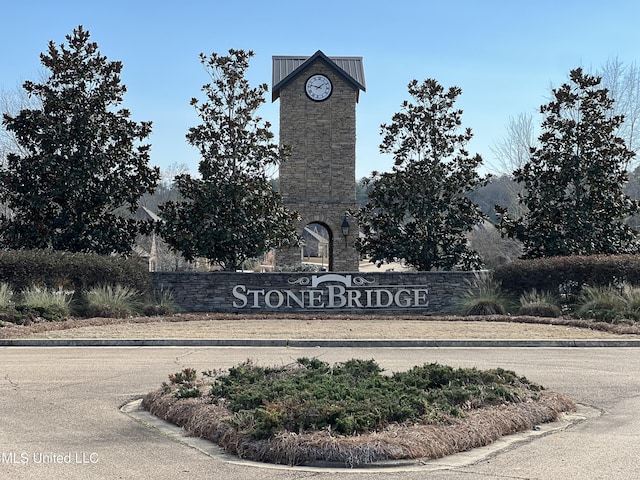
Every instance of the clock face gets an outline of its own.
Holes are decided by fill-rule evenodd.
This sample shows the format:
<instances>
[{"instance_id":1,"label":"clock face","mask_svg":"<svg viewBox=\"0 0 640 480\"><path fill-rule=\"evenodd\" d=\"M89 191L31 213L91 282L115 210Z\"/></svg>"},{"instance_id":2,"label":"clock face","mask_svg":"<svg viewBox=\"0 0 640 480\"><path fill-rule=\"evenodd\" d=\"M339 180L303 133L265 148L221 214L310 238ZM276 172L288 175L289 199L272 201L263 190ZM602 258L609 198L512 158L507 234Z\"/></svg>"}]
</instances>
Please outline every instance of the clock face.
<instances>
[{"instance_id":1,"label":"clock face","mask_svg":"<svg viewBox=\"0 0 640 480\"><path fill-rule=\"evenodd\" d=\"M319 74L315 74L308 78L305 85L305 91L309 98L315 101L322 101L327 99L331 95L332 89L331 81L326 76Z\"/></svg>"}]
</instances>

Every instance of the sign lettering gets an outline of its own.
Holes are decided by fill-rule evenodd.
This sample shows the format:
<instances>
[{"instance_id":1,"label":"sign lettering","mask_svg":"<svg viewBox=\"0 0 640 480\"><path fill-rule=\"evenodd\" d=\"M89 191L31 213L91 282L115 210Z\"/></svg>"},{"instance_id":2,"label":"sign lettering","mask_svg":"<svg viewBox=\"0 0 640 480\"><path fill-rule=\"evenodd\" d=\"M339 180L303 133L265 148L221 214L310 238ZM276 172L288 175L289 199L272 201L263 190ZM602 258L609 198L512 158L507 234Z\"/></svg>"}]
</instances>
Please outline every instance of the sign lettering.
<instances>
[{"instance_id":1,"label":"sign lettering","mask_svg":"<svg viewBox=\"0 0 640 480\"><path fill-rule=\"evenodd\" d=\"M349 275L327 274L325 275L314 275L310 278L304 277L288 281L292 288L275 288L271 289L255 288L242 284L237 285L232 289L233 301L233 307L237 309L283 309L287 308L304 309L352 309L401 308L424 308L429 306L429 286L388 285L377 287L371 285L372 281L362 277Z\"/></svg>"}]
</instances>

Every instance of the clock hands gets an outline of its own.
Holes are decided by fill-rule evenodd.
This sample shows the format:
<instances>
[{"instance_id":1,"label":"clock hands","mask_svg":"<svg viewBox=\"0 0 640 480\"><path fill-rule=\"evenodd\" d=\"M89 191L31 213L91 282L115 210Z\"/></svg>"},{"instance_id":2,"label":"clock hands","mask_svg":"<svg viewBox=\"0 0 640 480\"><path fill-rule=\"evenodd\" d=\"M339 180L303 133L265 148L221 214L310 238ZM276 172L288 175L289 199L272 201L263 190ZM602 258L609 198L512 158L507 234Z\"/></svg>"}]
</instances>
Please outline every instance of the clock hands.
<instances>
[{"instance_id":1,"label":"clock hands","mask_svg":"<svg viewBox=\"0 0 640 480\"><path fill-rule=\"evenodd\" d=\"M321 75L315 75L307 80L306 88L308 96L314 100L320 101L326 99L330 95L331 89L331 84L328 78L326 78Z\"/></svg>"}]
</instances>

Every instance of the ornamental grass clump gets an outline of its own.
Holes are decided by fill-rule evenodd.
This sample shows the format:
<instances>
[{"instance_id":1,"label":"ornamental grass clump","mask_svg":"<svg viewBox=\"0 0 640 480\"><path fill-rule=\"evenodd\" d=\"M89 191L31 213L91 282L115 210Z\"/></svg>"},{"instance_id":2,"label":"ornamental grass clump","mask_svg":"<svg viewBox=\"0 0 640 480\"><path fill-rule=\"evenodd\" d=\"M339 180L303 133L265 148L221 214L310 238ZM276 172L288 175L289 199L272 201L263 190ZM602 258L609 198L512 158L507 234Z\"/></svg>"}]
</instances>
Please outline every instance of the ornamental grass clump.
<instances>
[{"instance_id":1,"label":"ornamental grass clump","mask_svg":"<svg viewBox=\"0 0 640 480\"><path fill-rule=\"evenodd\" d=\"M8 283L2 282L0 285L0 309L4 310L5 309L12 308L15 306L14 299L14 291Z\"/></svg>"},{"instance_id":2,"label":"ornamental grass clump","mask_svg":"<svg viewBox=\"0 0 640 480\"><path fill-rule=\"evenodd\" d=\"M459 309L461 314L465 316L478 315L505 315L510 301L509 297L502 290L500 284L488 273L476 274L473 281L468 281L468 287L459 301Z\"/></svg>"},{"instance_id":3,"label":"ornamental grass clump","mask_svg":"<svg viewBox=\"0 0 640 480\"><path fill-rule=\"evenodd\" d=\"M4 283L0 283L0 328L6 325L5 321L16 323L17 313L15 310L14 298L14 294L13 290L9 284L2 282Z\"/></svg>"},{"instance_id":4,"label":"ornamental grass clump","mask_svg":"<svg viewBox=\"0 0 640 480\"><path fill-rule=\"evenodd\" d=\"M154 291L151 301L144 304L141 311L148 316L169 315L178 311L179 309L178 305L175 300L175 297L172 291L167 289L161 289Z\"/></svg>"},{"instance_id":5,"label":"ornamental grass clump","mask_svg":"<svg viewBox=\"0 0 640 480\"><path fill-rule=\"evenodd\" d=\"M36 315L48 321L57 321L65 319L71 315L71 307L73 292L62 288L59 288L55 290L37 286L33 286L24 290L20 296L20 300L16 309L20 312L29 315Z\"/></svg>"},{"instance_id":6,"label":"ornamental grass clump","mask_svg":"<svg viewBox=\"0 0 640 480\"><path fill-rule=\"evenodd\" d=\"M140 305L140 294L138 290L132 288L119 285L114 286L108 285L104 285L89 289L84 295L84 299L86 303L86 315L90 317L123 318L135 315L139 311Z\"/></svg>"},{"instance_id":7,"label":"ornamental grass clump","mask_svg":"<svg viewBox=\"0 0 640 480\"><path fill-rule=\"evenodd\" d=\"M562 309L557 305L557 301L551 293L547 292L540 292L535 289L533 289L520 295L520 307L518 311L518 315L525 315L543 317L551 317L556 318L562 316Z\"/></svg>"},{"instance_id":8,"label":"ornamental grass clump","mask_svg":"<svg viewBox=\"0 0 640 480\"><path fill-rule=\"evenodd\" d=\"M631 320L636 321L640 320L640 286L631 285L626 283L622 285L621 291L621 295L623 299L625 305L625 309L626 317Z\"/></svg>"},{"instance_id":9,"label":"ornamental grass clump","mask_svg":"<svg viewBox=\"0 0 640 480\"><path fill-rule=\"evenodd\" d=\"M610 323L622 323L637 322L640 318L640 287L635 286L625 283L621 285L595 286L585 286L582 290L577 302L576 315L581 318L585 318Z\"/></svg>"}]
</instances>

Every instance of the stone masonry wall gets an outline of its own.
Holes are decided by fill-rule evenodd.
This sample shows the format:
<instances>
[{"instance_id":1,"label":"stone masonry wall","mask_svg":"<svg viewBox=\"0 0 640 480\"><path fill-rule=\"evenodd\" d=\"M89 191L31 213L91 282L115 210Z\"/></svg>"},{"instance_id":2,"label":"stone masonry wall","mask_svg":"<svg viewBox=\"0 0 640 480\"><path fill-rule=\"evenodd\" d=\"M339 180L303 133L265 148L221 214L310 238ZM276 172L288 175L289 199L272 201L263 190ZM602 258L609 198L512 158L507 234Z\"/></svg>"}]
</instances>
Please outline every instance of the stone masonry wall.
<instances>
[{"instance_id":1,"label":"stone masonry wall","mask_svg":"<svg viewBox=\"0 0 640 480\"><path fill-rule=\"evenodd\" d=\"M280 143L292 147L291 156L280 167L280 189L285 202L355 202L356 99L358 92L342 78L320 60L301 73L280 92ZM333 88L331 96L326 101L318 102L310 100L305 93L305 84L308 77L317 73L325 74L331 80Z\"/></svg>"},{"instance_id":2,"label":"stone masonry wall","mask_svg":"<svg viewBox=\"0 0 640 480\"><path fill-rule=\"evenodd\" d=\"M353 211L357 208L355 186L356 120L356 106L358 91L322 61L318 60L296 76L280 93L280 144L291 146L291 156L279 166L280 190L285 206L301 215L301 219L297 226L299 233L310 223L317 222L323 224L331 233L331 270L341 271L358 269L359 257L354 245L359 230L354 218L350 218L351 230L346 242L340 227L346 211ZM327 100L320 102L311 101L305 94L305 83L309 76L318 73L326 75L332 82L332 94ZM300 248L277 251L276 259L277 265L286 266L300 264Z\"/></svg>"},{"instance_id":3,"label":"stone masonry wall","mask_svg":"<svg viewBox=\"0 0 640 480\"><path fill-rule=\"evenodd\" d=\"M181 308L188 312L310 312L407 313L434 314L449 313L468 286L468 282L474 279L475 272L428 272L406 273L399 272L351 273L237 273L215 272L154 272L151 277L155 288L170 289Z\"/></svg>"}]
</instances>

